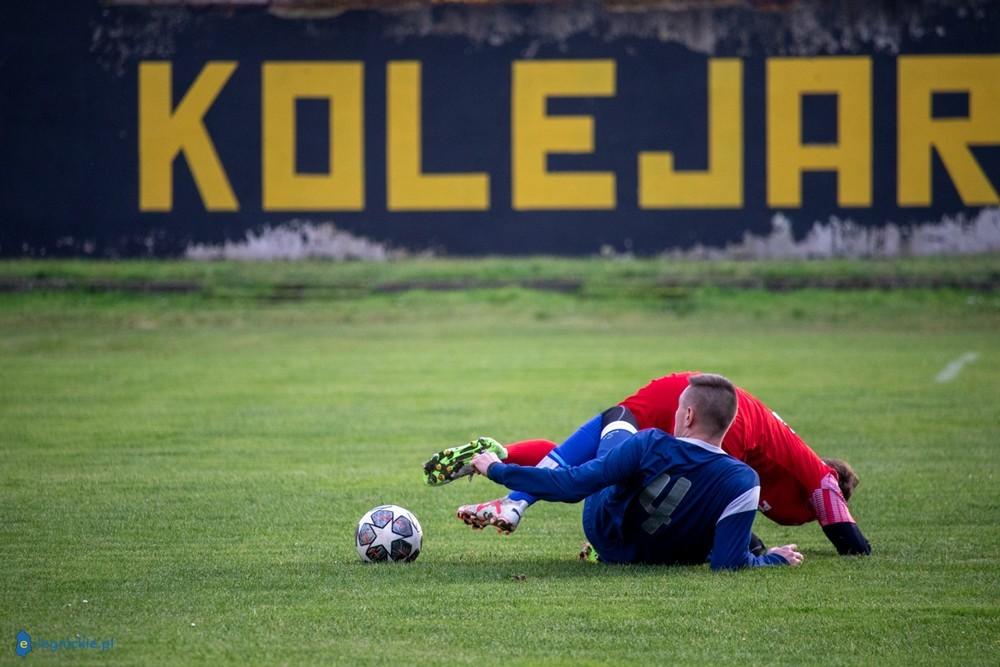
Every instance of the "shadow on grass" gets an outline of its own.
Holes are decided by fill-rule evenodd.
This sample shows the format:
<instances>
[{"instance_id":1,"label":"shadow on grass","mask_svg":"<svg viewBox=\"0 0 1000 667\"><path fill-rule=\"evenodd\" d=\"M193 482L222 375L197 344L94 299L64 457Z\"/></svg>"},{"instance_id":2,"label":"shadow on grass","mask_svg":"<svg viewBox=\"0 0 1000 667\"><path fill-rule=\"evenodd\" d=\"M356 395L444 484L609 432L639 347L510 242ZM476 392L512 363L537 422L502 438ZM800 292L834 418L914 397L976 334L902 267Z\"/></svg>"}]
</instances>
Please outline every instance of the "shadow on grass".
<instances>
[{"instance_id":1,"label":"shadow on grass","mask_svg":"<svg viewBox=\"0 0 1000 667\"><path fill-rule=\"evenodd\" d=\"M670 576L696 576L710 571L707 565L676 566L635 564L623 565L584 562L579 560L538 557L505 559L499 562L486 560L470 562L468 558L456 557L436 557L408 564L347 562L317 563L317 567L327 570L338 571L341 576L346 569L351 575L387 577L398 577L409 580L422 580L454 583L459 581L478 582L491 582L506 581L521 582L535 579L554 580L558 579L613 578L637 578Z\"/></svg>"}]
</instances>

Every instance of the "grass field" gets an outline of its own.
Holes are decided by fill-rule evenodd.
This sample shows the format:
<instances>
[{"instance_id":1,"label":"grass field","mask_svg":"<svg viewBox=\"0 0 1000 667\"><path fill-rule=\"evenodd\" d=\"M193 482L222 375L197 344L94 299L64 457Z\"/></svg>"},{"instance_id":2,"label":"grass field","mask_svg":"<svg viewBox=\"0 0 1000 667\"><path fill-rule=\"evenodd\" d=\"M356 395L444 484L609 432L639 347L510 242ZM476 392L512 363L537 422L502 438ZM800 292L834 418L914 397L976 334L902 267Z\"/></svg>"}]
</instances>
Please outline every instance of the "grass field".
<instances>
[{"instance_id":1,"label":"grass field","mask_svg":"<svg viewBox=\"0 0 1000 667\"><path fill-rule=\"evenodd\" d=\"M0 278L26 291L0 293L0 631L0 663L14 663L14 635L23 627L36 639L114 638L110 650L34 651L26 660L80 664L225 663L559 665L681 663L1000 664L1000 335L1000 293L962 285L962 280L997 282L1000 257L887 263L743 264L715 265L545 260L278 265L11 262L0 264ZM578 563L580 506L538 504L513 536L471 531L452 517L457 504L500 496L500 489L481 479L433 490L421 484L420 463L435 449L476 436L563 438L584 420L660 373L691 368L721 372L765 400L822 454L850 459L863 481L851 508L876 550L870 559L839 558L816 525L783 528L759 517L755 530L770 544L797 542L807 557L802 568L722 574L694 568L612 567ZM370 507L389 501L410 508L423 522L426 549L412 566L367 566L359 563L352 541L355 522ZM820 289L810 284L886 277L907 277L905 289ZM949 383L934 382L947 363L969 352L979 355ZM188 285L169 294L136 285L158 284Z\"/></svg>"}]
</instances>

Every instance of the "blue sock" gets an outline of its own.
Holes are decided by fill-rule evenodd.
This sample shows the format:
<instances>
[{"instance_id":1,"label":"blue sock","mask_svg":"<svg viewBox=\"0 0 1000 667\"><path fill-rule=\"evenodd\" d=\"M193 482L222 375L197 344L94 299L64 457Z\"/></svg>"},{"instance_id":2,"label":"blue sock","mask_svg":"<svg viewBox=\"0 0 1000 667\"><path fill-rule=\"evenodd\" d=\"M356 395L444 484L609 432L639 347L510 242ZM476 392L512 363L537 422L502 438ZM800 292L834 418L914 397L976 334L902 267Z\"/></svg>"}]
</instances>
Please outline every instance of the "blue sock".
<instances>
[{"instance_id":1,"label":"blue sock","mask_svg":"<svg viewBox=\"0 0 1000 667\"><path fill-rule=\"evenodd\" d=\"M596 457L601 440L602 416L599 414L581 426L566 440L552 451L537 465L541 467L566 467L580 465ZM529 506L538 500L530 494L514 491L509 494L509 499L517 501L525 501Z\"/></svg>"}]
</instances>

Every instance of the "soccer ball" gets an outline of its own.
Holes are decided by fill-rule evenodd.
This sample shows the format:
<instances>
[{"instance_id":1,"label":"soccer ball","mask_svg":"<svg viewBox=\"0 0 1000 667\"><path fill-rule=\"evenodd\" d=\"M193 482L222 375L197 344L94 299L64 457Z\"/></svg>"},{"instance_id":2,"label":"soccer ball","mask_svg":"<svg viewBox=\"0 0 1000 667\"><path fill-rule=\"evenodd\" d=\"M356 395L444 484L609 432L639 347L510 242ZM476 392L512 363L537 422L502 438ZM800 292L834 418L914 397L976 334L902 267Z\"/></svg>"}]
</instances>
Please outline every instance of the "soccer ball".
<instances>
[{"instance_id":1,"label":"soccer ball","mask_svg":"<svg viewBox=\"0 0 1000 667\"><path fill-rule=\"evenodd\" d=\"M416 559L420 552L422 541L422 529L416 517L406 509L393 505L382 505L367 512L359 521L356 532L356 548L363 562L391 561L396 562L410 562Z\"/></svg>"}]
</instances>

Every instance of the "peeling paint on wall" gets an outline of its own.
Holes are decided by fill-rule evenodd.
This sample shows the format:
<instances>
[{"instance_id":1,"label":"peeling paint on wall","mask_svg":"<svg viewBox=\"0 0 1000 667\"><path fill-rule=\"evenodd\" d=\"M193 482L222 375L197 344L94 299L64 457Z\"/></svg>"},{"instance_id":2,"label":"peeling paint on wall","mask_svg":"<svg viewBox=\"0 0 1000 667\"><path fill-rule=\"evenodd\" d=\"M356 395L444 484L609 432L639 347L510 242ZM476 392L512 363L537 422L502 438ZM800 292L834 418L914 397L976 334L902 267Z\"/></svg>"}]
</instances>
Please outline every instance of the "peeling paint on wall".
<instances>
[{"instance_id":1,"label":"peeling paint on wall","mask_svg":"<svg viewBox=\"0 0 1000 667\"><path fill-rule=\"evenodd\" d=\"M779 11L759 11L746 4L730 7L677 5L668 7L640 4L627 10L589 2L528 5L484 5L394 6L383 9L385 36L400 42L436 37L463 38L476 48L498 47L523 39L531 41L523 56L528 58L539 45L555 44L565 48L572 38L588 35L609 42L630 39L647 39L682 45L695 52L711 55L748 55L755 52L794 56L832 55L866 50L893 55L899 53L902 41L916 43L943 36L945 29L939 18L945 15L974 21L985 17L990 4L987 0L920 0L900 3L803 0ZM185 7L161 7L127 15L118 14L110 24L95 23L92 27L91 51L99 56L103 64L121 74L124 62L136 57L170 58L176 51L175 35L197 28L199 14ZM323 19L335 18L328 8L288 11L279 6L270 11L289 20L307 22L310 31L321 36L327 31ZM259 8L242 8L242 13L267 11Z\"/></svg>"},{"instance_id":2,"label":"peeling paint on wall","mask_svg":"<svg viewBox=\"0 0 1000 667\"><path fill-rule=\"evenodd\" d=\"M827 222L816 221L803 239L795 240L791 221L783 214L774 214L770 234L758 235L747 232L740 242L728 244L723 249L699 245L687 250L675 250L664 253L666 257L696 259L816 259L839 258L882 258L945 255L962 255L1000 252L1000 208L985 208L971 219L962 216L946 217L939 221L902 226L892 223L879 227L862 227L851 220L833 217Z\"/></svg>"},{"instance_id":3,"label":"peeling paint on wall","mask_svg":"<svg viewBox=\"0 0 1000 667\"><path fill-rule=\"evenodd\" d=\"M741 241L719 248L698 245L690 249L668 251L662 256L673 259L788 259L881 258L979 254L1000 251L1000 208L987 208L969 220L963 216L947 217L939 221L903 226L890 223L883 227L871 228L862 227L849 219L832 218L826 222L815 222L804 238L796 240L790 219L779 213L772 218L772 230L766 235L746 233ZM286 223L247 233L242 240L213 244L191 244L185 251L185 258L197 260L291 260L314 259L382 261L400 257L409 253L339 230L333 223L293 220ZM594 254L615 254L610 248L595 248Z\"/></svg>"},{"instance_id":4,"label":"peeling paint on wall","mask_svg":"<svg viewBox=\"0 0 1000 667\"><path fill-rule=\"evenodd\" d=\"M185 258L199 260L293 260L314 259L383 261L400 254L392 251L389 247L338 229L332 223L316 223L304 220L293 220L284 224L265 228L258 232L248 231L242 240L225 242L221 244L191 244L185 251Z\"/></svg>"}]
</instances>

